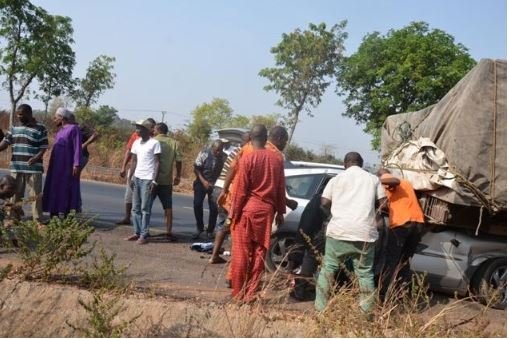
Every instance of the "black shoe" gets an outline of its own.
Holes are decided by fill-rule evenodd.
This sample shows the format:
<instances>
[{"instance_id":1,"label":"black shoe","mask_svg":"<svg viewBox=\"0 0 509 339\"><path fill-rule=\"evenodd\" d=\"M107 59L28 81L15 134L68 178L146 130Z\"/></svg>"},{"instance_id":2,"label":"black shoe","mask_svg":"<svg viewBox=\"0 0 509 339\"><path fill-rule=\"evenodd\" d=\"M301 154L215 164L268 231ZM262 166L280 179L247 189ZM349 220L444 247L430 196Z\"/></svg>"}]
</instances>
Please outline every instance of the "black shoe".
<instances>
[{"instance_id":1,"label":"black shoe","mask_svg":"<svg viewBox=\"0 0 509 339\"><path fill-rule=\"evenodd\" d=\"M197 240L201 238L200 237L201 233L203 233L203 231L200 231L192 235L191 239L193 240Z\"/></svg>"}]
</instances>

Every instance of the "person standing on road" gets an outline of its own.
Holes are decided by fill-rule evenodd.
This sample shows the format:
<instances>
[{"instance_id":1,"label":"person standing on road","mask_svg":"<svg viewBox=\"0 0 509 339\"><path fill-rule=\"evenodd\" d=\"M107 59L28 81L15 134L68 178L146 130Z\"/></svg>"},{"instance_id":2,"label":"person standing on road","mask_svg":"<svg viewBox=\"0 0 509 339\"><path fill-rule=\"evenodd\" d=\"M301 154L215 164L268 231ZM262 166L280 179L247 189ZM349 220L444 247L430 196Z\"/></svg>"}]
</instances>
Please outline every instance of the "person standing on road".
<instances>
[{"instance_id":1,"label":"person standing on road","mask_svg":"<svg viewBox=\"0 0 509 339\"><path fill-rule=\"evenodd\" d=\"M226 195L222 192L228 192L229 186L233 179L232 175L228 176L232 168L236 168L245 146L250 140L250 136L249 132L242 133L242 141L240 146L232 149L229 154L223 166L220 176L215 185L213 195L218 198L216 200L218 207L218 221L216 227L217 228L212 254L209 260L209 264L219 264L227 262L220 255L220 251L226 236L229 232L229 227L225 229L224 225L228 215L228 211L231 205L231 195L227 201Z\"/></svg>"},{"instance_id":2,"label":"person standing on road","mask_svg":"<svg viewBox=\"0 0 509 339\"><path fill-rule=\"evenodd\" d=\"M129 180L133 193L132 206L133 204L132 214L134 234L127 238L128 241L137 241L137 244L142 245L148 243L149 228L153 198L157 188L158 184L156 180L159 172L161 148L160 142L151 136L150 128L154 125L148 120L142 120L135 123L137 133L141 137L134 141L131 149L132 157Z\"/></svg>"},{"instance_id":3,"label":"person standing on road","mask_svg":"<svg viewBox=\"0 0 509 339\"><path fill-rule=\"evenodd\" d=\"M61 214L65 216L72 210L81 213L80 177L80 165L82 158L82 146L81 134L78 126L70 122L70 117L72 113L66 109L61 107L57 109L54 118L55 124L60 128L55 137L47 172L43 194L43 211L49 212L51 217Z\"/></svg>"},{"instance_id":4,"label":"person standing on road","mask_svg":"<svg viewBox=\"0 0 509 339\"><path fill-rule=\"evenodd\" d=\"M419 244L424 224L424 215L412 185L408 180L397 178L391 175L388 170L381 168L377 173L383 186L384 186L386 195L389 215L389 228L387 231L387 243L383 252L385 261L382 273L382 285L380 289L380 295L382 300L385 298L391 286L394 282L403 283L406 288L411 284L411 274L409 261L414 254L418 244Z\"/></svg>"},{"instance_id":5,"label":"person standing on road","mask_svg":"<svg viewBox=\"0 0 509 339\"><path fill-rule=\"evenodd\" d=\"M178 185L181 179L182 165L182 156L178 146L178 143L168 135L168 126L164 123L157 123L155 126L155 139L160 142L161 150L159 170L158 175L156 180L157 184L155 192L155 195L159 197L164 210L166 231L166 238L171 242L177 241L177 239L172 232L173 218L172 207L172 185ZM176 175L173 179L173 166L175 162Z\"/></svg>"},{"instance_id":6,"label":"person standing on road","mask_svg":"<svg viewBox=\"0 0 509 339\"><path fill-rule=\"evenodd\" d=\"M32 204L32 217L34 221L40 221L42 217L42 199L41 195L42 189L43 157L48 147L47 128L42 124L37 122L33 115L31 106L22 103L17 109L15 113L21 125L12 127L7 133L5 137L0 143L0 151L4 150L10 145L12 149L11 161L9 167L11 172L14 176L16 184L16 191L14 197L15 203L24 199L26 186L29 186L29 196L34 197L35 201Z\"/></svg>"},{"instance_id":7,"label":"person standing on road","mask_svg":"<svg viewBox=\"0 0 509 339\"><path fill-rule=\"evenodd\" d=\"M74 114L71 114L70 118L70 122L79 126L80 131L82 138L82 160L80 166L82 172L89 160L89 155L88 146L94 142L98 139L99 135L95 130L85 125L81 125L77 123L76 119Z\"/></svg>"},{"instance_id":8,"label":"person standing on road","mask_svg":"<svg viewBox=\"0 0 509 339\"><path fill-rule=\"evenodd\" d=\"M283 216L286 211L285 196L284 164L280 156L264 147L267 141L267 131L264 125L255 125L251 131L251 140L254 150L251 154L246 155L239 161L238 178L238 185L232 197L232 205L229 217L235 224L235 230L232 234L233 238L232 277L232 296L239 301L248 302L255 300L264 270L264 260L269 247L273 220L275 215L277 225L283 224Z\"/></svg>"},{"instance_id":9,"label":"person standing on road","mask_svg":"<svg viewBox=\"0 0 509 339\"><path fill-rule=\"evenodd\" d=\"M204 232L203 211L203 202L206 196L208 197L209 213L209 218L207 230L208 239L212 239L216 224L218 212L217 203L213 195L213 187L221 172L225 159L225 155L223 151L223 143L219 140L215 140L211 146L201 151L196 158L194 165L194 171L197 179L193 182L194 199L193 204L194 212L196 221L197 231L192 238L194 240L199 239L200 235Z\"/></svg>"},{"instance_id":10,"label":"person standing on road","mask_svg":"<svg viewBox=\"0 0 509 339\"><path fill-rule=\"evenodd\" d=\"M126 184L126 188L124 197L125 209L125 213L124 218L116 222L117 225L131 225L132 200L132 196L133 194L129 180L130 174L128 171L128 166L130 161L132 157L131 149L133 144L139 137L138 133L135 130L131 135L126 145L126 149L120 173L120 178L127 178ZM150 121L151 125L150 129L151 137L153 134L155 123L155 119L149 118L145 120Z\"/></svg>"},{"instance_id":11,"label":"person standing on road","mask_svg":"<svg viewBox=\"0 0 509 339\"><path fill-rule=\"evenodd\" d=\"M354 272L359 281L360 291L360 309L370 318L375 299L374 276L373 270L375 243L378 237L375 219L376 211L375 205L377 201L381 206L385 201L385 194L378 178L362 169L363 160L360 154L356 152L348 152L344 158L345 171L330 180L324 190L321 201L323 207L330 210L332 216L326 231L325 253L316 288L315 309L322 312L326 307L331 289L335 284L335 276L340 268L340 264L344 264L350 258L353 262Z\"/></svg>"}]
</instances>

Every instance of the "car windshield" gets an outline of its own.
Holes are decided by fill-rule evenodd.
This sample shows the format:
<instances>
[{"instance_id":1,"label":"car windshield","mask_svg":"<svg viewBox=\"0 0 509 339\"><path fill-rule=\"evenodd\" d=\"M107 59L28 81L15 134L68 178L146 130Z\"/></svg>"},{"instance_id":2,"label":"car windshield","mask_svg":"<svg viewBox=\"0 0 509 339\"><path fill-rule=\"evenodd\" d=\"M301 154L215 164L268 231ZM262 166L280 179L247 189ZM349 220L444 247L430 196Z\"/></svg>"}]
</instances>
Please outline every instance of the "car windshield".
<instances>
[{"instance_id":1,"label":"car windshield","mask_svg":"<svg viewBox=\"0 0 509 339\"><path fill-rule=\"evenodd\" d=\"M285 178L286 182L287 193L291 197L306 199L311 199L312 196L317 192L318 188L324 177L324 174L307 174L309 175L288 176Z\"/></svg>"}]
</instances>

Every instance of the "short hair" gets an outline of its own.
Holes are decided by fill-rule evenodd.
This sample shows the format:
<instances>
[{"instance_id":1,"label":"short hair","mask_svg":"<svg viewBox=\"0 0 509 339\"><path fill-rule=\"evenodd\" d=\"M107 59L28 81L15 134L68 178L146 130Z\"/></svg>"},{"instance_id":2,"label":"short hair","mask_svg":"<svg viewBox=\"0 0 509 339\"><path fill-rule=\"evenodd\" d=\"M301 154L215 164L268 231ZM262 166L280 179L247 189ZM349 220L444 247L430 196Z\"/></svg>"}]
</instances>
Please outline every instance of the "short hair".
<instances>
[{"instance_id":1,"label":"short hair","mask_svg":"<svg viewBox=\"0 0 509 339\"><path fill-rule=\"evenodd\" d=\"M60 107L56 110L55 115L61 116L62 118L69 119L69 118L72 113L71 111L63 107Z\"/></svg>"},{"instance_id":2,"label":"short hair","mask_svg":"<svg viewBox=\"0 0 509 339\"><path fill-rule=\"evenodd\" d=\"M288 139L289 136L287 130L282 126L276 125L271 128L269 134L269 139L272 140L279 140Z\"/></svg>"},{"instance_id":3,"label":"short hair","mask_svg":"<svg viewBox=\"0 0 509 339\"><path fill-rule=\"evenodd\" d=\"M155 125L155 128L159 131L164 134L167 134L169 130L167 125L165 123L161 122Z\"/></svg>"},{"instance_id":4,"label":"short hair","mask_svg":"<svg viewBox=\"0 0 509 339\"><path fill-rule=\"evenodd\" d=\"M252 141L262 142L266 142L267 138L267 130L264 124L255 124L251 130L250 136Z\"/></svg>"},{"instance_id":5,"label":"short hair","mask_svg":"<svg viewBox=\"0 0 509 339\"><path fill-rule=\"evenodd\" d=\"M359 153L355 152L348 152L345 156L344 160L344 164L350 164L357 165L360 167L364 166L363 165L363 159Z\"/></svg>"},{"instance_id":6,"label":"short hair","mask_svg":"<svg viewBox=\"0 0 509 339\"><path fill-rule=\"evenodd\" d=\"M379 176L379 177L384 174L391 174L391 172L385 168L384 167L380 167L377 171L377 176Z\"/></svg>"},{"instance_id":7,"label":"short hair","mask_svg":"<svg viewBox=\"0 0 509 339\"><path fill-rule=\"evenodd\" d=\"M156 121L152 118L147 118L146 121L149 121L152 125L153 128L156 124Z\"/></svg>"},{"instance_id":8,"label":"short hair","mask_svg":"<svg viewBox=\"0 0 509 339\"><path fill-rule=\"evenodd\" d=\"M19 111L23 113L31 116L33 112L31 106L27 104L22 104L17 107L16 111Z\"/></svg>"},{"instance_id":9,"label":"short hair","mask_svg":"<svg viewBox=\"0 0 509 339\"><path fill-rule=\"evenodd\" d=\"M5 175L1 177L0 178L0 185L4 185L6 184L10 186L15 186L16 184L15 178L10 175Z\"/></svg>"}]
</instances>

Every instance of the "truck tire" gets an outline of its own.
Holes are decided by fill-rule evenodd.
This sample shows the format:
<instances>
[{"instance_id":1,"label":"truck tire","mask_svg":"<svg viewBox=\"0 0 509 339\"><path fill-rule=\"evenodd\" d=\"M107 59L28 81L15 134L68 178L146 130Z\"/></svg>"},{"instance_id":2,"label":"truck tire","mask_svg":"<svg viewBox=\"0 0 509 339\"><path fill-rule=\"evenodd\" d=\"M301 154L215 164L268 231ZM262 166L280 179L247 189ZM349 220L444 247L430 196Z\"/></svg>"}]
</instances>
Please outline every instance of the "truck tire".
<instances>
[{"instance_id":1,"label":"truck tire","mask_svg":"<svg viewBox=\"0 0 509 339\"><path fill-rule=\"evenodd\" d=\"M507 258L496 258L488 261L481 266L474 276L472 282L472 287L477 299L482 303L496 309L506 309L507 305Z\"/></svg>"}]
</instances>

